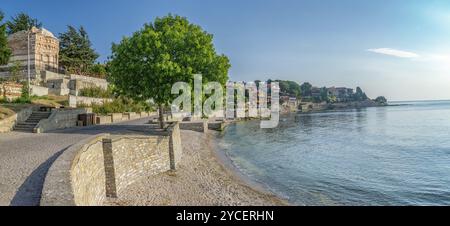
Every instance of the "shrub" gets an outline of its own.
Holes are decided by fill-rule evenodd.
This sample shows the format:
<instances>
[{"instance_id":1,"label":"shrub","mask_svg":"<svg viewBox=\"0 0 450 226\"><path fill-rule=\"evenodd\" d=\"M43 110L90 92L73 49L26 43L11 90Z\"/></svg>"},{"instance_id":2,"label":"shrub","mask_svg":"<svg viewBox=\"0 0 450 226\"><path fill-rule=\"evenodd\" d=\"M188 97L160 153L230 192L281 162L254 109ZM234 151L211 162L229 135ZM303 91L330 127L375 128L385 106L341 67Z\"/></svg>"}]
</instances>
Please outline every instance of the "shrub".
<instances>
[{"instance_id":1,"label":"shrub","mask_svg":"<svg viewBox=\"0 0 450 226\"><path fill-rule=\"evenodd\" d=\"M80 89L79 94L81 96L89 97L104 98L109 98L113 97L113 94L110 88L106 89L106 90L99 87L88 87L86 88Z\"/></svg>"},{"instance_id":2,"label":"shrub","mask_svg":"<svg viewBox=\"0 0 450 226\"><path fill-rule=\"evenodd\" d=\"M132 112L146 112L155 110L154 106L146 102L142 101L134 101L134 100L122 97L120 97L115 99L111 102L107 102L101 105L97 104L93 104L91 107L93 112L98 114L105 115L111 113Z\"/></svg>"},{"instance_id":3,"label":"shrub","mask_svg":"<svg viewBox=\"0 0 450 226\"><path fill-rule=\"evenodd\" d=\"M387 104L387 100L384 96L380 96L378 97L374 100L378 103L383 104Z\"/></svg>"}]
</instances>

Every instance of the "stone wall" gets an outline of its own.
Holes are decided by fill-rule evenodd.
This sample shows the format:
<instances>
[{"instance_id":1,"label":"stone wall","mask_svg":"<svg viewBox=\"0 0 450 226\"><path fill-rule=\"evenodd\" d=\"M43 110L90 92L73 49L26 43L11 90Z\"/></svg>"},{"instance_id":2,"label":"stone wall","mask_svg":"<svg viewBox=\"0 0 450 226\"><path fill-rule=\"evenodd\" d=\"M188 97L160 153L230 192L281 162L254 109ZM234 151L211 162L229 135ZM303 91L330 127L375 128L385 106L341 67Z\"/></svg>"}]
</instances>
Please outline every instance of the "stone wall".
<instances>
[{"instance_id":1,"label":"stone wall","mask_svg":"<svg viewBox=\"0 0 450 226\"><path fill-rule=\"evenodd\" d=\"M208 128L209 130L222 131L224 130L226 125L225 121L209 121L208 124Z\"/></svg>"},{"instance_id":2,"label":"stone wall","mask_svg":"<svg viewBox=\"0 0 450 226\"><path fill-rule=\"evenodd\" d=\"M87 206L96 205L102 205L106 198L115 198L132 183L149 175L155 175L170 170L175 170L178 162L181 158L182 152L179 124L173 123L164 131L158 131L148 136L111 136L103 134L81 141L64 152L51 166L45 179L40 204L44 206L75 205Z\"/></svg>"},{"instance_id":3,"label":"stone wall","mask_svg":"<svg viewBox=\"0 0 450 226\"><path fill-rule=\"evenodd\" d=\"M95 86L106 90L108 86L108 82L104 79L97 78L80 75L72 74L70 76L71 83L70 81L69 87L71 90L75 90L78 91L81 89Z\"/></svg>"},{"instance_id":4,"label":"stone wall","mask_svg":"<svg viewBox=\"0 0 450 226\"><path fill-rule=\"evenodd\" d=\"M101 98L85 97L79 96L69 95L69 106L72 107L76 107L80 105L90 106L93 104L103 104L103 103L112 101L112 99L105 98Z\"/></svg>"},{"instance_id":5,"label":"stone wall","mask_svg":"<svg viewBox=\"0 0 450 226\"><path fill-rule=\"evenodd\" d=\"M41 198L40 205L45 206L62 206L85 205L100 205L105 198L105 179L104 172L102 140L108 134L102 134L85 139L73 145L66 150L56 159L48 171L44 183Z\"/></svg>"},{"instance_id":6,"label":"stone wall","mask_svg":"<svg viewBox=\"0 0 450 226\"><path fill-rule=\"evenodd\" d=\"M30 85L31 91L31 95L40 96L47 96L49 93L49 89L45 87L40 86Z\"/></svg>"},{"instance_id":7,"label":"stone wall","mask_svg":"<svg viewBox=\"0 0 450 226\"><path fill-rule=\"evenodd\" d=\"M96 115L96 124L107 124L112 123L112 116L110 115L105 115L107 116L102 115L98 115L97 117Z\"/></svg>"},{"instance_id":8,"label":"stone wall","mask_svg":"<svg viewBox=\"0 0 450 226\"><path fill-rule=\"evenodd\" d=\"M118 122L122 121L123 115L122 113L113 113L109 115L112 117L112 122Z\"/></svg>"},{"instance_id":9,"label":"stone wall","mask_svg":"<svg viewBox=\"0 0 450 226\"><path fill-rule=\"evenodd\" d=\"M192 121L180 122L180 129L185 130L190 130L203 133L208 131L208 124L207 120L200 120L196 121Z\"/></svg>"},{"instance_id":10,"label":"stone wall","mask_svg":"<svg viewBox=\"0 0 450 226\"><path fill-rule=\"evenodd\" d=\"M49 92L54 95L67 95L70 93L69 84L70 80L66 78L52 78L47 80L46 81L45 83L48 88L49 88Z\"/></svg>"},{"instance_id":11,"label":"stone wall","mask_svg":"<svg viewBox=\"0 0 450 226\"><path fill-rule=\"evenodd\" d=\"M97 115L96 118L96 124L106 124L136 119L144 117L156 116L158 114L155 112L143 112L139 113L131 112L127 112L125 113L114 113L106 115Z\"/></svg>"},{"instance_id":12,"label":"stone wall","mask_svg":"<svg viewBox=\"0 0 450 226\"><path fill-rule=\"evenodd\" d=\"M50 71L48 71L44 70L40 72L41 79L45 82L49 81L50 80L60 80L65 78L65 75L63 74L61 74Z\"/></svg>"},{"instance_id":13,"label":"stone wall","mask_svg":"<svg viewBox=\"0 0 450 226\"><path fill-rule=\"evenodd\" d=\"M74 201L76 205L99 205L104 201L105 195L105 167L103 163L104 159L103 150L103 144L102 140L104 136L98 136L85 145L81 148L73 161L71 172L70 170L72 187L74 195Z\"/></svg>"},{"instance_id":14,"label":"stone wall","mask_svg":"<svg viewBox=\"0 0 450 226\"><path fill-rule=\"evenodd\" d=\"M23 85L19 83L11 82L3 82L5 83L0 83L0 96L10 101L16 99L20 97L22 93L22 89Z\"/></svg>"},{"instance_id":15,"label":"stone wall","mask_svg":"<svg viewBox=\"0 0 450 226\"><path fill-rule=\"evenodd\" d=\"M31 107L23 109L22 110L15 114L9 117L2 120L0 120L0 133L4 133L9 132L13 130L15 125L20 122L23 122L32 114L33 108Z\"/></svg>"},{"instance_id":16,"label":"stone wall","mask_svg":"<svg viewBox=\"0 0 450 226\"><path fill-rule=\"evenodd\" d=\"M36 133L43 133L52 130L67 128L73 127L77 126L78 116L80 114L86 113L90 113L90 109L81 108L79 109L53 109L51 114L49 118L47 119L41 120L38 124L34 129L35 134Z\"/></svg>"}]
</instances>

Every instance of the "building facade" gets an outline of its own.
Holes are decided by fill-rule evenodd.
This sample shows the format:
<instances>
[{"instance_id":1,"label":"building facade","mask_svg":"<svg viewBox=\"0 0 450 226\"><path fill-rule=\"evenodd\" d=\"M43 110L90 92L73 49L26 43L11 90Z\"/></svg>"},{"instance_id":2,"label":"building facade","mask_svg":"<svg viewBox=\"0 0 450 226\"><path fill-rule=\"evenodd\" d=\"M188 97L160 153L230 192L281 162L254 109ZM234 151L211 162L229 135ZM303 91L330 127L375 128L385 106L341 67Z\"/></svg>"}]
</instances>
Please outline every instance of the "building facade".
<instances>
[{"instance_id":1,"label":"building facade","mask_svg":"<svg viewBox=\"0 0 450 226\"><path fill-rule=\"evenodd\" d=\"M27 78L28 62L28 42L29 44L30 74L32 79L39 79L39 73L42 71L57 71L59 66L59 40L49 31L43 28L39 29L39 28L34 27L29 31L20 31L9 36L8 39L8 43L12 51L12 55L8 64L9 65L0 66L0 78L7 78L11 76L11 67L15 67L17 65L19 68L19 79L23 79Z\"/></svg>"},{"instance_id":2,"label":"building facade","mask_svg":"<svg viewBox=\"0 0 450 226\"><path fill-rule=\"evenodd\" d=\"M328 95L336 97L338 102L342 102L351 101L353 97L354 93L354 90L350 88L342 87L331 87L327 89L328 91Z\"/></svg>"}]
</instances>

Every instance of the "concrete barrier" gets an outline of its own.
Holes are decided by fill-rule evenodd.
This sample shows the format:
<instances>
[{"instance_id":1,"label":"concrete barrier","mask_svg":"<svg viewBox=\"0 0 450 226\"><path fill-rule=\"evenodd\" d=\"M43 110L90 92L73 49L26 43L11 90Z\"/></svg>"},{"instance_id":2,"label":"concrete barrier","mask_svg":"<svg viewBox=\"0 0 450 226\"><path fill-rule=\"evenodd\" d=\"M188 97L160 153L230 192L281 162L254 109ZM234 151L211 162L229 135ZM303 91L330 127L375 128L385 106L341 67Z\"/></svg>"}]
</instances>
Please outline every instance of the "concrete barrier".
<instances>
[{"instance_id":1,"label":"concrete barrier","mask_svg":"<svg viewBox=\"0 0 450 226\"><path fill-rule=\"evenodd\" d=\"M185 130L190 130L198 132L206 133L208 130L208 125L207 120L200 120L196 121L184 121L179 123L180 125L180 129Z\"/></svg>"},{"instance_id":2,"label":"concrete barrier","mask_svg":"<svg viewBox=\"0 0 450 226\"><path fill-rule=\"evenodd\" d=\"M123 114L121 113L110 113L112 114L108 114L112 117L112 122L118 122L122 121L123 117Z\"/></svg>"},{"instance_id":3,"label":"concrete barrier","mask_svg":"<svg viewBox=\"0 0 450 226\"><path fill-rule=\"evenodd\" d=\"M96 117L96 124L108 124L112 123L112 116L110 115L105 116L99 115L97 116Z\"/></svg>"}]
</instances>

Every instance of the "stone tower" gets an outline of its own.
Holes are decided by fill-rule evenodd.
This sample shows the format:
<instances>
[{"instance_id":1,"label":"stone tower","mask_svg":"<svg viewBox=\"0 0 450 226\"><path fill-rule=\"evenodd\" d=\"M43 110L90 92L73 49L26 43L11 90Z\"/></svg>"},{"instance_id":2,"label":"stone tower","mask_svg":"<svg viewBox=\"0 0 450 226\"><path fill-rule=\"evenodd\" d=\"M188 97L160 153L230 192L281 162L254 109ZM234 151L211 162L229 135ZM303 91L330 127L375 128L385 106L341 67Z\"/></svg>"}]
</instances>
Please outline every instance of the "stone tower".
<instances>
[{"instance_id":1,"label":"stone tower","mask_svg":"<svg viewBox=\"0 0 450 226\"><path fill-rule=\"evenodd\" d=\"M30 72L32 80L39 80L40 71L44 71L44 70L57 72L59 64L58 60L59 58L59 40L49 31L43 28L39 29L39 28L34 27L29 31L30 51ZM12 51L12 54L8 65L0 67L0 78L4 78L9 76L9 68L17 64L20 64L20 73L23 80L27 78L28 48L28 31L20 31L13 34L8 37L8 43Z\"/></svg>"}]
</instances>

